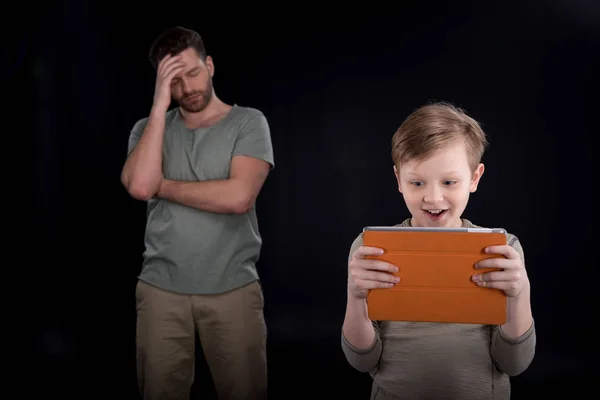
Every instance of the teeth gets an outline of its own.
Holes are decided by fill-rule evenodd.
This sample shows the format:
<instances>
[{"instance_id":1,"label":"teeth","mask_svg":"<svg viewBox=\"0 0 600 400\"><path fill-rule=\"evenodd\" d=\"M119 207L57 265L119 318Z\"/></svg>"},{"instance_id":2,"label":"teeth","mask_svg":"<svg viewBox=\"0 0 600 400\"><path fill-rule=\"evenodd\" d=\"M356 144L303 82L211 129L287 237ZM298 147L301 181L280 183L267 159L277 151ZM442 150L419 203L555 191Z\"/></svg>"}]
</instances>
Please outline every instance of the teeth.
<instances>
[{"instance_id":1,"label":"teeth","mask_svg":"<svg viewBox=\"0 0 600 400\"><path fill-rule=\"evenodd\" d=\"M443 211L445 210L426 210L429 212L433 214L439 214Z\"/></svg>"}]
</instances>

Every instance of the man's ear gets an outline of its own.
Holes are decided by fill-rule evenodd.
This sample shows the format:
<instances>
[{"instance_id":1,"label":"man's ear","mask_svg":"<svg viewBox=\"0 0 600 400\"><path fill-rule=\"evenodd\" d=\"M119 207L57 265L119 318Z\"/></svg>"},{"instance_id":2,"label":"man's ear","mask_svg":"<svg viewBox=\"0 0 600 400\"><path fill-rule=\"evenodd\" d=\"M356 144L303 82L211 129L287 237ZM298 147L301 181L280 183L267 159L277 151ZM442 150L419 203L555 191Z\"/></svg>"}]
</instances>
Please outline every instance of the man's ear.
<instances>
[{"instance_id":1,"label":"man's ear","mask_svg":"<svg viewBox=\"0 0 600 400\"><path fill-rule=\"evenodd\" d=\"M214 76L215 70L214 62L211 56L207 56L205 62L205 64L209 72L211 78Z\"/></svg>"},{"instance_id":2,"label":"man's ear","mask_svg":"<svg viewBox=\"0 0 600 400\"><path fill-rule=\"evenodd\" d=\"M402 193L402 189L401 182L399 175L399 172L396 166L394 164L393 168L395 177L396 177L398 187L398 191L401 193Z\"/></svg>"},{"instance_id":3,"label":"man's ear","mask_svg":"<svg viewBox=\"0 0 600 400\"><path fill-rule=\"evenodd\" d=\"M476 169L475 170L473 174L470 186L470 192L473 193L477 190L478 186L485 169L484 164L480 163Z\"/></svg>"}]
</instances>

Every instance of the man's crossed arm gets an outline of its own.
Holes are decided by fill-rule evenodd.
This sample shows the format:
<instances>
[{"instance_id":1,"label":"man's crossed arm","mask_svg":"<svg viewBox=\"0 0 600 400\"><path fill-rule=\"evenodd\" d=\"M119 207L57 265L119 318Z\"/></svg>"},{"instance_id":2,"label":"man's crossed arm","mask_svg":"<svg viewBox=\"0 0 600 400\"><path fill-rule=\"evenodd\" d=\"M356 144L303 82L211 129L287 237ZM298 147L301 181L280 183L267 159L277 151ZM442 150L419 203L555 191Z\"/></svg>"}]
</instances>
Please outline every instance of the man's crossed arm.
<instances>
[{"instance_id":1,"label":"man's crossed arm","mask_svg":"<svg viewBox=\"0 0 600 400\"><path fill-rule=\"evenodd\" d=\"M229 179L219 180L194 181L192 182L167 180L163 179L156 195L161 198L203 211L218 213L235 214L242 214L248 211L254 204L270 170L270 164L262 160L245 156L234 156L231 163Z\"/></svg>"}]
</instances>

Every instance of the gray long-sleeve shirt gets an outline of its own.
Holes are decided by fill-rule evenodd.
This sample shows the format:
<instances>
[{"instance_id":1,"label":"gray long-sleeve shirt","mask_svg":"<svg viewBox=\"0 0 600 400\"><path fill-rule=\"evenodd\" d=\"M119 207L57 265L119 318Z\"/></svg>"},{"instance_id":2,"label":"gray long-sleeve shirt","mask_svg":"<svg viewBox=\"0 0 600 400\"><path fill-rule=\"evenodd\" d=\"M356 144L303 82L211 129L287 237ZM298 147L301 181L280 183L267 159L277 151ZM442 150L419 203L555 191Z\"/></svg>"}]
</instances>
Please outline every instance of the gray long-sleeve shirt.
<instances>
[{"instance_id":1,"label":"gray long-sleeve shirt","mask_svg":"<svg viewBox=\"0 0 600 400\"><path fill-rule=\"evenodd\" d=\"M414 399L459 400L510 399L510 376L518 375L527 369L534 357L536 345L536 337L534 324L525 334L516 339L507 337L499 326L466 324L372 321L376 334L373 344L368 349L356 349L342 334L342 348L349 363L357 370L370 373L373 378L371 400ZM507 234L507 243L517 250L523 258L523 251L518 239L513 234ZM350 254L363 243L360 234L352 244ZM475 227L469 220L463 220L464 226ZM409 226L409 219L400 225Z\"/></svg>"}]
</instances>

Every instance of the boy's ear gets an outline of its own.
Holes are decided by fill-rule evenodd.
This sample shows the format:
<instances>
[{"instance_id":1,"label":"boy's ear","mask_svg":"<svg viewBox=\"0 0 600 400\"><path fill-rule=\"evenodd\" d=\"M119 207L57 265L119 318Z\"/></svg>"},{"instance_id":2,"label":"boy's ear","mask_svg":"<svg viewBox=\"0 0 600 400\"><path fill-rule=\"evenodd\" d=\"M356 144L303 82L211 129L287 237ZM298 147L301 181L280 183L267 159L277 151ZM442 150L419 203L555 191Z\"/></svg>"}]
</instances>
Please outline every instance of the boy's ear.
<instances>
[{"instance_id":1,"label":"boy's ear","mask_svg":"<svg viewBox=\"0 0 600 400\"><path fill-rule=\"evenodd\" d=\"M395 165L393 166L394 174L395 175L397 182L398 186L398 190L401 194L402 193L402 189L401 182L399 175L399 172Z\"/></svg>"},{"instance_id":2,"label":"boy's ear","mask_svg":"<svg viewBox=\"0 0 600 400\"><path fill-rule=\"evenodd\" d=\"M485 169L484 164L480 163L476 169L475 170L473 174L470 186L470 192L473 193L477 190L478 186L478 185L483 174Z\"/></svg>"}]
</instances>

